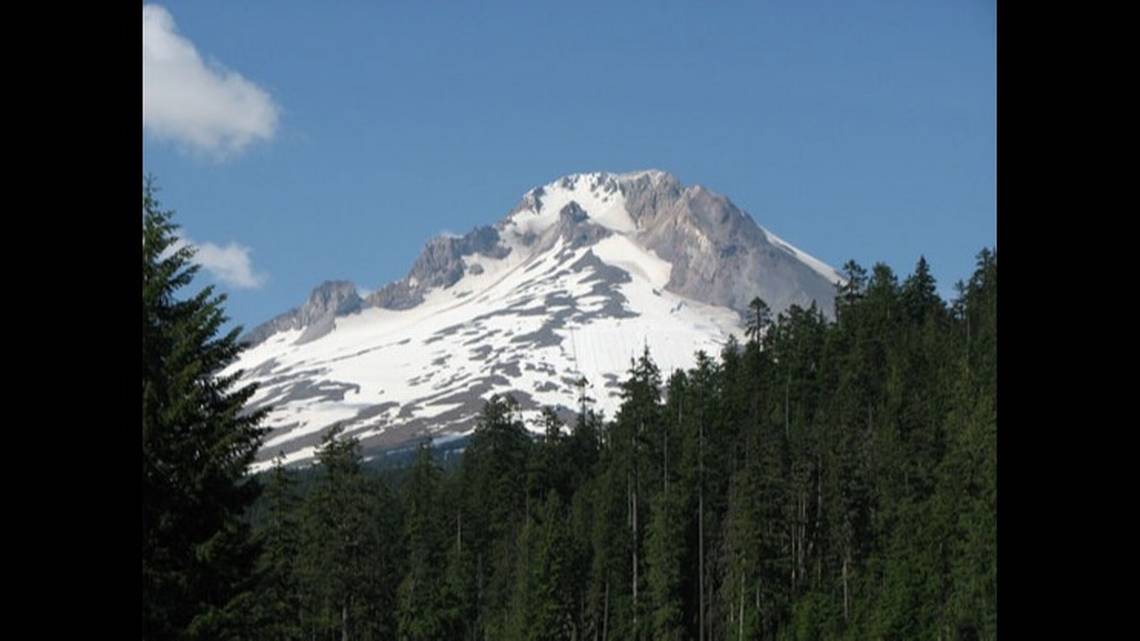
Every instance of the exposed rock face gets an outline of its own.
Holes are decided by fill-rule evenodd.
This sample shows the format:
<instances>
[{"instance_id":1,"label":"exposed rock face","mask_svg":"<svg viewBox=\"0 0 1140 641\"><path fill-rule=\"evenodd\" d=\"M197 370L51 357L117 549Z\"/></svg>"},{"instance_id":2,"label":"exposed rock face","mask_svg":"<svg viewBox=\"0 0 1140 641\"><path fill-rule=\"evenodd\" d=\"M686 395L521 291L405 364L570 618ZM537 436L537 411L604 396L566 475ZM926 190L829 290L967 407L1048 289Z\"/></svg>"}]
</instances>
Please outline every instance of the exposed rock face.
<instances>
[{"instance_id":1,"label":"exposed rock face","mask_svg":"<svg viewBox=\"0 0 1140 641\"><path fill-rule=\"evenodd\" d=\"M539 211L543 208L542 198L545 194L545 189L542 187L537 187L526 193L523 197L507 214L505 220L517 213L526 210ZM498 227L502 225L502 221L495 226Z\"/></svg>"},{"instance_id":2,"label":"exposed rock face","mask_svg":"<svg viewBox=\"0 0 1140 641\"><path fill-rule=\"evenodd\" d=\"M673 265L667 289L695 300L728 307L744 314L752 297L759 296L777 313L795 304L806 307L815 301L825 315L832 315L836 284L799 259L794 253L775 242L747 215L726 198L698 185L678 191L675 181L661 180L656 186L646 186L635 193L642 207L637 210L644 225L639 234L641 242Z\"/></svg>"},{"instance_id":3,"label":"exposed rock face","mask_svg":"<svg viewBox=\"0 0 1140 641\"><path fill-rule=\"evenodd\" d=\"M421 303L425 292L437 287L449 288L464 275L466 268L463 257L478 254L492 258L501 258L510 252L509 248L499 245L499 232L493 227L481 226L461 237L439 236L430 240L413 265L408 275L403 279L389 284L370 295L367 301L370 306L397 310L408 309Z\"/></svg>"},{"instance_id":4,"label":"exposed rock face","mask_svg":"<svg viewBox=\"0 0 1140 641\"><path fill-rule=\"evenodd\" d=\"M576 201L572 201L562 208L559 213L560 221L563 225L573 225L584 221L588 219L588 214Z\"/></svg>"},{"instance_id":5,"label":"exposed rock face","mask_svg":"<svg viewBox=\"0 0 1140 641\"><path fill-rule=\"evenodd\" d=\"M625 198L626 209L639 228L646 228L657 218L660 213L669 211L681 196L683 189L678 180L669 173L648 171L621 182L620 189Z\"/></svg>"},{"instance_id":6,"label":"exposed rock face","mask_svg":"<svg viewBox=\"0 0 1140 641\"><path fill-rule=\"evenodd\" d=\"M553 246L558 239L563 241L564 251L592 245L598 241L609 236L612 232L603 226L593 223L588 214L576 201L571 201L560 210L557 225L547 232L545 241L539 248L544 249Z\"/></svg>"},{"instance_id":7,"label":"exposed rock face","mask_svg":"<svg viewBox=\"0 0 1140 641\"><path fill-rule=\"evenodd\" d=\"M241 340L252 345L258 344L273 334L283 331L302 329L306 330L295 343L300 344L313 340L330 332L335 323L335 317L357 312L361 309L363 302L356 290L355 285L347 281L326 281L313 289L307 301L300 308L295 308L249 331Z\"/></svg>"},{"instance_id":8,"label":"exposed rock face","mask_svg":"<svg viewBox=\"0 0 1140 641\"><path fill-rule=\"evenodd\" d=\"M684 187L676 177L664 171L651 170L621 175L604 173L569 176L556 181L557 188L603 194L619 193L624 199L624 208L636 227L637 242L673 264L667 289L698 301L728 307L746 315L749 302L756 296L763 298L776 313L796 304L807 308L814 301L825 315L832 316L835 284L839 274L823 273L802 261L793 250L768 235L755 221L727 198L700 185ZM526 194L507 217L526 211L541 212L547 189L539 187ZM560 210L560 221L577 223L588 222L590 215L574 200ZM580 238L579 243L597 242L609 232L594 224L594 235Z\"/></svg>"}]
</instances>

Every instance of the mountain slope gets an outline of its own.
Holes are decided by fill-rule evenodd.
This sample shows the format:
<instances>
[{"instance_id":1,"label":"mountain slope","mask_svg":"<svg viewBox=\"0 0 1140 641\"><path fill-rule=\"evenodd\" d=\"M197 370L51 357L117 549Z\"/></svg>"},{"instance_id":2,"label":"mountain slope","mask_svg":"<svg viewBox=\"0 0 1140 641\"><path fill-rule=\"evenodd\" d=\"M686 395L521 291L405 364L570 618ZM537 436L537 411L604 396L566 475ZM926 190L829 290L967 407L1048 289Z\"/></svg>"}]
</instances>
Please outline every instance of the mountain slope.
<instances>
[{"instance_id":1,"label":"mountain slope","mask_svg":"<svg viewBox=\"0 0 1140 641\"><path fill-rule=\"evenodd\" d=\"M765 299L775 312L814 301L830 314L837 272L769 233L724 197L699 186L683 187L673 176L657 170L618 175L597 173L570 175L531 191L499 222L458 237L438 237L429 242L406 276L361 299L349 282L327 282L316 288L305 304L254 329L244 338L253 345L229 371L245 370L244 378L261 384L253 406L273 405L269 423L273 430L259 457L259 467L280 450L289 462L308 460L325 429L339 422L369 450L393 446L422 436L469 432L485 398L495 392L513 391L527 414L536 415L542 404L568 409L578 396L576 381L584 375L589 382L588 395L611 417L618 404L617 383L645 345L663 371L692 365L696 350L716 352L731 333L741 334L741 314L755 295Z\"/></svg>"}]
</instances>

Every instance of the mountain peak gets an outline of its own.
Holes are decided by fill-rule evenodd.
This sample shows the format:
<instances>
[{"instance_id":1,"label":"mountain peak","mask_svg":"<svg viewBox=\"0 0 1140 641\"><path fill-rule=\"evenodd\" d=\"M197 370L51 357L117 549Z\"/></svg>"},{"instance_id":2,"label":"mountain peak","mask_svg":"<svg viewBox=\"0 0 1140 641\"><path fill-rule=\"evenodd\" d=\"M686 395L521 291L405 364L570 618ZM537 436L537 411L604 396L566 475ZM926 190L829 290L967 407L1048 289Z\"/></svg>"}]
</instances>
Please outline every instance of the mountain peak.
<instances>
[{"instance_id":1,"label":"mountain peak","mask_svg":"<svg viewBox=\"0 0 1140 641\"><path fill-rule=\"evenodd\" d=\"M640 179L645 178L654 183L670 182L679 183L679 181L672 173L658 169L647 169L637 171L629 172L617 175L617 178L622 181L634 181Z\"/></svg>"},{"instance_id":2,"label":"mountain peak","mask_svg":"<svg viewBox=\"0 0 1140 641\"><path fill-rule=\"evenodd\" d=\"M549 189L555 187L574 190L584 186L591 190L610 184L615 185L643 180L653 184L671 183L680 184L678 179L669 172L658 169L645 169L620 173L605 171L580 172L564 175L535 189Z\"/></svg>"},{"instance_id":3,"label":"mountain peak","mask_svg":"<svg viewBox=\"0 0 1140 641\"><path fill-rule=\"evenodd\" d=\"M312 291L305 303L250 332L254 348L246 351L237 366L262 387L254 402L274 406L271 422L275 429L258 465L283 446L291 462L310 458L324 428L340 422L368 448L394 446L424 435L469 431L487 395L509 391L532 415L543 406L572 406L582 375L593 383L599 410L614 411L627 361L647 344L663 371L691 366L695 350L716 352L731 333L740 334L749 301L759 295L776 314L793 305L807 306L814 301L829 316L835 294L835 271L766 231L726 197L700 185L685 186L669 172L651 169L623 173L597 172L570 174L529 190L512 210L493 226L476 227L464 235L446 234L429 239L405 276L378 289L362 300L351 283L327 280Z\"/></svg>"}]
</instances>

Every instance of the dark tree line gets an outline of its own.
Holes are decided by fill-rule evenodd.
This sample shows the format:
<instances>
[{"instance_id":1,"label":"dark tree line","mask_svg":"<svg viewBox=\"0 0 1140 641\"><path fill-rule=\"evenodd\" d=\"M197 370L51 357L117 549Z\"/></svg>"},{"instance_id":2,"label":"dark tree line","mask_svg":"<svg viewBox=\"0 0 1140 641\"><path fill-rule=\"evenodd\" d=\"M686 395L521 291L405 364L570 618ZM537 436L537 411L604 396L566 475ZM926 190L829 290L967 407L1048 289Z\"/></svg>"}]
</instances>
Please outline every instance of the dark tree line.
<instances>
[{"instance_id":1,"label":"dark tree line","mask_svg":"<svg viewBox=\"0 0 1140 641\"><path fill-rule=\"evenodd\" d=\"M303 472L276 469L260 478L265 490L245 520L235 516L251 497L220 502L201 524L147 511L144 568L145 638L570 640L915 639L995 639L996 630L996 253L982 250L974 273L949 304L940 298L924 259L902 282L883 264L868 271L849 261L831 322L814 305L773 316L759 298L750 307L745 344L731 339L719 355L698 354L695 368L662 374L647 351L630 365L617 414L608 421L580 398L581 410L571 426L547 410L534 439L509 394L489 399L458 465L445 469L426 443L409 469L375 475L363 469L356 442L334 431L325 436L315 467ZM233 471L253 455L230 440L228 464L196 471L186 450L202 450L170 437L171 458L195 471L172 472L146 488L154 512L176 512L181 484L221 474L240 493L260 484ZM252 430L257 417L236 417L246 391L211 398L220 390L151 389L144 378L144 448L157 428L183 420L177 413L150 419L148 398L199 392L240 430ZM231 569L208 575L172 551L193 537L201 558L214 544ZM233 356L228 347L200 367L204 372ZM161 477L149 457L143 480ZM211 313L195 331L211 335ZM205 530L220 533L199 543Z\"/></svg>"}]
</instances>

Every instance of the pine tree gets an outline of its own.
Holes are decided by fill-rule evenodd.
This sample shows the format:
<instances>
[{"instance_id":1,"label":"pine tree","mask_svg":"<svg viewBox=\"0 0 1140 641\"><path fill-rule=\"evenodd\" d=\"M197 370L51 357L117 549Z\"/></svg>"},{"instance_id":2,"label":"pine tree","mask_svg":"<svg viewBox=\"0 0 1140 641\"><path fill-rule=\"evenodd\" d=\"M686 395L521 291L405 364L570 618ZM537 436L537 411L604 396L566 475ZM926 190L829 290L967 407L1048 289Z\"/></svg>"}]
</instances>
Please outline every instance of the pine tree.
<instances>
[{"instance_id":1,"label":"pine tree","mask_svg":"<svg viewBox=\"0 0 1140 641\"><path fill-rule=\"evenodd\" d=\"M573 461L568 455L570 448L569 437L563 433L563 423L552 407L544 407L538 425L543 431L543 439L534 447L528 463L527 479L528 493L528 505L540 505L545 499L548 492L556 492L566 501L571 495L576 470L571 467Z\"/></svg>"},{"instance_id":2,"label":"pine tree","mask_svg":"<svg viewBox=\"0 0 1140 641\"><path fill-rule=\"evenodd\" d=\"M632 618L624 616L631 599L630 577L629 488L623 453L628 449L628 440L605 435L598 465L598 473L590 486L593 516L590 531L592 552L590 597L591 627L595 639L602 641L625 638L624 629ZM614 426L611 422L604 433L613 432Z\"/></svg>"},{"instance_id":3,"label":"pine tree","mask_svg":"<svg viewBox=\"0 0 1140 641\"><path fill-rule=\"evenodd\" d=\"M472 641L476 638L477 628L476 623L479 598L475 563L477 550L472 545L471 516L465 516L464 489L465 479L453 470L449 477L444 477L442 490L443 496L444 523L447 530L447 552L445 584L447 612L446 617L452 627L454 638Z\"/></svg>"},{"instance_id":4,"label":"pine tree","mask_svg":"<svg viewBox=\"0 0 1140 641\"><path fill-rule=\"evenodd\" d=\"M475 554L473 583L475 587L477 620L473 624L480 638L506 638L511 625L510 608L520 565L519 533L527 522L527 470L531 447L531 441L518 414L518 403L510 396L494 395L486 402L470 444L465 451L462 467L465 494L464 531L470 534L470 545Z\"/></svg>"},{"instance_id":5,"label":"pine tree","mask_svg":"<svg viewBox=\"0 0 1140 641\"><path fill-rule=\"evenodd\" d=\"M399 637L407 641L453 638L458 623L448 617L452 609L446 584L445 567L447 540L440 508L440 471L433 460L430 443L420 445L415 464L405 486L405 534L408 566L399 588Z\"/></svg>"},{"instance_id":6,"label":"pine tree","mask_svg":"<svg viewBox=\"0 0 1140 641\"><path fill-rule=\"evenodd\" d=\"M996 639L996 564L997 493L996 474L996 381L992 361L993 342L979 353L969 350L971 342L992 341L996 332L996 256L987 249L978 255L977 269L955 304L962 310L959 323L972 323L971 331L957 334L968 344L957 362L953 401L946 417L950 445L939 470L941 503L952 518L952 537L948 544L950 584L944 623L960 638Z\"/></svg>"},{"instance_id":7,"label":"pine tree","mask_svg":"<svg viewBox=\"0 0 1140 641\"><path fill-rule=\"evenodd\" d=\"M565 442L567 459L571 478L571 487L576 491L582 487L586 482L596 474L595 467L598 461L601 446L600 437L603 422L601 417L583 403L581 410L575 422L569 437Z\"/></svg>"},{"instance_id":8,"label":"pine tree","mask_svg":"<svg viewBox=\"0 0 1140 641\"><path fill-rule=\"evenodd\" d=\"M942 307L942 302L936 292L936 284L925 258L920 256L913 274L903 283L902 294L903 304L909 316L916 324L920 324L937 309Z\"/></svg>"},{"instance_id":9,"label":"pine tree","mask_svg":"<svg viewBox=\"0 0 1140 641\"><path fill-rule=\"evenodd\" d=\"M682 494L682 486L674 482L668 491L662 491L654 496L647 536L647 553L646 557L649 611L653 640L678 641L685 638L684 582L686 550L686 526L688 521L684 513L688 502Z\"/></svg>"},{"instance_id":10,"label":"pine tree","mask_svg":"<svg viewBox=\"0 0 1140 641\"><path fill-rule=\"evenodd\" d=\"M317 451L318 477L305 505L305 536L302 571L308 600L306 625L310 633L338 636L342 641L389 638L395 630L395 587L398 581L394 567L401 554L398 523L389 517L399 507L384 487L363 475L358 441L351 437L340 437L343 428L336 426L324 435Z\"/></svg>"},{"instance_id":11,"label":"pine tree","mask_svg":"<svg viewBox=\"0 0 1140 641\"><path fill-rule=\"evenodd\" d=\"M201 638L224 639L248 636L244 630L252 594L256 550L242 515L256 498L260 486L247 474L265 431L259 425L265 412L242 412L255 387L235 387L240 374L219 375L238 356L240 327L218 336L225 321L223 295L215 296L211 286L184 300L177 297L179 291L190 284L198 268L192 264L193 248L178 242L171 212L160 209L152 179L147 178L143 187L142 343L143 639Z\"/></svg>"},{"instance_id":12,"label":"pine tree","mask_svg":"<svg viewBox=\"0 0 1140 641\"><path fill-rule=\"evenodd\" d=\"M524 641L572 641L578 631L576 612L579 598L581 556L567 527L563 504L557 492L551 492L528 520L520 535L520 546L524 551L525 563L518 574L512 612L514 638Z\"/></svg>"},{"instance_id":13,"label":"pine tree","mask_svg":"<svg viewBox=\"0 0 1140 641\"><path fill-rule=\"evenodd\" d=\"M837 319L842 321L842 317L846 311L852 309L858 301L862 299L867 283L867 271L854 260L848 260L843 267L844 280L837 285L837 295L835 301Z\"/></svg>"},{"instance_id":14,"label":"pine tree","mask_svg":"<svg viewBox=\"0 0 1140 641\"><path fill-rule=\"evenodd\" d=\"M641 355L631 366L628 379L622 383L622 404L618 412L615 436L619 443L615 450L622 453L620 459L626 476L629 534L631 609L631 639L640 639L647 627L642 612L645 606L641 593L644 580L642 549L645 525L647 486L662 475L655 466L664 458L656 456L656 450L663 441L659 436L664 425L659 416L660 384L659 368L651 360L647 346Z\"/></svg>"},{"instance_id":15,"label":"pine tree","mask_svg":"<svg viewBox=\"0 0 1140 641\"><path fill-rule=\"evenodd\" d=\"M749 304L750 314L746 326L746 334L752 342L759 342L761 336L764 331L771 322L771 314L770 309L766 302L759 297L755 297Z\"/></svg>"},{"instance_id":16,"label":"pine tree","mask_svg":"<svg viewBox=\"0 0 1140 641\"><path fill-rule=\"evenodd\" d=\"M302 604L301 589L295 564L301 552L300 498L294 482L278 457L271 472L265 495L268 511L267 522L258 533L262 549L259 565L259 577L257 630L259 639L272 640L298 640L303 638L301 614Z\"/></svg>"}]
</instances>

